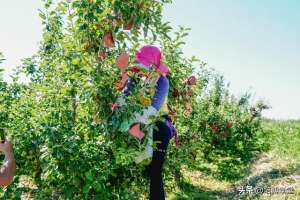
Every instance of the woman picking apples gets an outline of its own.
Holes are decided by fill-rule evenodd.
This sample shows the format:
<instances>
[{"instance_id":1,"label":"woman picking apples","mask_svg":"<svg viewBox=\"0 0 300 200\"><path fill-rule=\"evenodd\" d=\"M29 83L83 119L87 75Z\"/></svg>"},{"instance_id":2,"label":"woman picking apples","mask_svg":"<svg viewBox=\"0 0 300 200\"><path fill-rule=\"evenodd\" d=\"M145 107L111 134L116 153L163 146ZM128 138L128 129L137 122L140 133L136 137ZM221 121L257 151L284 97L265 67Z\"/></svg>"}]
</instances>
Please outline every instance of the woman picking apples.
<instances>
[{"instance_id":1,"label":"woman picking apples","mask_svg":"<svg viewBox=\"0 0 300 200\"><path fill-rule=\"evenodd\" d=\"M146 134L141 130L141 126L146 126L152 123L154 123L157 128L151 130L153 141L157 145L152 148L152 143L150 143L144 152L135 159L136 163L138 163L145 159L152 157L151 162L146 168L150 175L150 200L164 200L165 198L162 174L163 165L169 141L176 133L176 131L168 115L167 98L169 90L169 82L167 75L169 71L168 67L162 64L162 56L159 48L150 45L146 45L136 52L134 67L127 69L129 60L128 54L123 53L117 58L116 65L121 69L122 75L122 79L118 84L118 89L123 89L123 92L111 109L115 110L117 107L126 106L126 99L131 95L131 91L138 85L148 81L152 87L148 87L149 91L143 88L138 97L141 104L145 108L140 112L136 112L131 124L128 129L129 134L141 140ZM130 71L142 78L138 80L127 75L127 71Z\"/></svg>"}]
</instances>

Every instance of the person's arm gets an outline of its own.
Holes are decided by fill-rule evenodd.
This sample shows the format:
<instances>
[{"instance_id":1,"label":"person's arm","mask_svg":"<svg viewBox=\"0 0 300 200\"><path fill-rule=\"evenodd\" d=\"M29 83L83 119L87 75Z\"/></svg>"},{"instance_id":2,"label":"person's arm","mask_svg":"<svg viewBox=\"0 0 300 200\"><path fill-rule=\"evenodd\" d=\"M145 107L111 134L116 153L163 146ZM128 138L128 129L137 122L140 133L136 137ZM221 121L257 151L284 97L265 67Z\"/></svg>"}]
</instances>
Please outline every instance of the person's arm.
<instances>
[{"instance_id":1,"label":"person's arm","mask_svg":"<svg viewBox=\"0 0 300 200\"><path fill-rule=\"evenodd\" d=\"M151 103L151 106L149 106L142 111L143 114L136 114L136 118L137 122L145 124L149 124L150 122L149 118L152 116L156 115L162 106L165 100L168 95L169 89L169 81L166 77L162 76L161 76L157 82L155 95L154 96Z\"/></svg>"},{"instance_id":2,"label":"person's arm","mask_svg":"<svg viewBox=\"0 0 300 200\"><path fill-rule=\"evenodd\" d=\"M1 141L0 144L0 151L4 153L5 154L5 158L2 166L0 172L0 185L1 187L5 187L9 185L13 180L15 174L16 168L15 160L14 158L12 146L11 142L7 140L6 140L2 143Z\"/></svg>"},{"instance_id":3,"label":"person's arm","mask_svg":"<svg viewBox=\"0 0 300 200\"><path fill-rule=\"evenodd\" d=\"M165 100L168 95L169 89L169 81L166 77L162 76L161 76L157 82L155 95L154 96L152 100L151 105L153 107L158 111L162 106Z\"/></svg>"}]
</instances>

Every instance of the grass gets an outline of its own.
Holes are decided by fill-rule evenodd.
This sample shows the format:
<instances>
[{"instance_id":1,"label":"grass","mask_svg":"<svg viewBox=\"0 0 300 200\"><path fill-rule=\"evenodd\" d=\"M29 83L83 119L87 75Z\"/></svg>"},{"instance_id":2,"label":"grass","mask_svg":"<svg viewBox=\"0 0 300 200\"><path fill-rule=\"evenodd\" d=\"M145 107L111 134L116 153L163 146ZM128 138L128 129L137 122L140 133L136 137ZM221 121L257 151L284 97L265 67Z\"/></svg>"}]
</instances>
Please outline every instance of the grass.
<instances>
[{"instance_id":1,"label":"grass","mask_svg":"<svg viewBox=\"0 0 300 200\"><path fill-rule=\"evenodd\" d=\"M267 142L269 143L271 151L276 155L280 157L283 157L290 160L290 165L298 165L300 162L300 122L298 121L268 121L263 123L264 127L264 128L269 137Z\"/></svg>"},{"instance_id":2,"label":"grass","mask_svg":"<svg viewBox=\"0 0 300 200\"><path fill-rule=\"evenodd\" d=\"M184 178L179 188L174 192L168 196L168 200L199 200L227 200L236 199L275 200L287 199L296 200L300 199L300 121L283 121L265 120L263 123L263 129L259 134L261 144L265 145L265 152L262 152L256 156L255 160L247 166L247 176L234 182L228 182L215 179L211 175L198 171L190 171L184 170ZM241 195L237 189L238 186L248 186L249 189L260 189L291 188L293 189L292 194L283 193L273 194L265 192L263 194L256 192L249 193L243 192Z\"/></svg>"}]
</instances>

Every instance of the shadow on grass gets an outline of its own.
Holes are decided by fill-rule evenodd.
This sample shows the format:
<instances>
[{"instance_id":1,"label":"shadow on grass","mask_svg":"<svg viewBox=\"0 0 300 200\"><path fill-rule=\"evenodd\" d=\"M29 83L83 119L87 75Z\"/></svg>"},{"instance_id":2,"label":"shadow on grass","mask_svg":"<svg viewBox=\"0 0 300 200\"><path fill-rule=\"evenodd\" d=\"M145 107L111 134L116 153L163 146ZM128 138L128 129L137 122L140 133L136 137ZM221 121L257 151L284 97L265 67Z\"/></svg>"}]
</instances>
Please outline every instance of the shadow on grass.
<instances>
[{"instance_id":1,"label":"shadow on grass","mask_svg":"<svg viewBox=\"0 0 300 200\"><path fill-rule=\"evenodd\" d=\"M211 191L207 191L193 185L189 183L185 182L184 182L180 184L180 192L175 194L173 198L170 199L175 200L211 200L215 200L218 198L216 198L212 195Z\"/></svg>"},{"instance_id":2,"label":"shadow on grass","mask_svg":"<svg viewBox=\"0 0 300 200\"><path fill-rule=\"evenodd\" d=\"M8 189L4 192L2 194L0 198L0 200L4 200L11 199L17 200L22 199L22 195L25 193L30 193L31 191L31 189L26 187L20 187L18 188L14 188L10 189L10 188Z\"/></svg>"},{"instance_id":3,"label":"shadow on grass","mask_svg":"<svg viewBox=\"0 0 300 200\"><path fill-rule=\"evenodd\" d=\"M277 180L282 179L291 175L296 174L300 175L300 166L297 166L299 167L288 169L272 169L270 170L244 180L234 187L241 186L245 186L243 187L249 186L253 189L251 193L242 192L244 193L240 194L238 193L241 193L237 190L228 195L230 196L234 199L258 199L264 194L268 194L267 188L268 189L276 189L271 185ZM289 185L285 185L280 187L282 189L286 189L290 187ZM289 191L293 193L286 193L284 194L291 195L297 195L293 191ZM282 191L281 195L284 195ZM292 188L295 189L297 188Z\"/></svg>"},{"instance_id":4,"label":"shadow on grass","mask_svg":"<svg viewBox=\"0 0 300 200\"><path fill-rule=\"evenodd\" d=\"M18 176L15 176L13 183L6 188L7 189L1 189L0 196L0 200L6 200L10 199L14 200L33 199L37 199L32 197L36 194L40 191L39 190L36 185L32 182L29 182L29 179L26 181L20 179L20 175L16 175ZM42 199L45 200L47 199Z\"/></svg>"},{"instance_id":5,"label":"shadow on grass","mask_svg":"<svg viewBox=\"0 0 300 200\"><path fill-rule=\"evenodd\" d=\"M171 200L227 200L238 199L242 200L255 199L260 199L261 195L266 194L266 191L262 192L257 192L254 188L262 188L265 190L272 187L271 183L276 180L292 175L300 171L300 167L298 167L293 169L287 170L274 169L249 178L246 178L239 183L239 185L232 186L232 190L230 192L211 190L207 188L202 187L202 188L195 186L192 184L185 182L180 183L180 192L174 194ZM237 189L236 186L244 186L244 188L247 186L251 186L253 190L250 194L245 192L240 193ZM294 194L285 194L292 196Z\"/></svg>"},{"instance_id":6,"label":"shadow on grass","mask_svg":"<svg viewBox=\"0 0 300 200\"><path fill-rule=\"evenodd\" d=\"M243 179L248 176L251 168L251 164L256 162L259 159L262 152L260 151L253 152L253 150L246 150L242 152L227 153L222 151L213 151L209 152L206 156L202 158L198 158L197 165L189 169L193 170L197 170L205 173L211 176L220 181L224 181L235 182Z\"/></svg>"}]
</instances>

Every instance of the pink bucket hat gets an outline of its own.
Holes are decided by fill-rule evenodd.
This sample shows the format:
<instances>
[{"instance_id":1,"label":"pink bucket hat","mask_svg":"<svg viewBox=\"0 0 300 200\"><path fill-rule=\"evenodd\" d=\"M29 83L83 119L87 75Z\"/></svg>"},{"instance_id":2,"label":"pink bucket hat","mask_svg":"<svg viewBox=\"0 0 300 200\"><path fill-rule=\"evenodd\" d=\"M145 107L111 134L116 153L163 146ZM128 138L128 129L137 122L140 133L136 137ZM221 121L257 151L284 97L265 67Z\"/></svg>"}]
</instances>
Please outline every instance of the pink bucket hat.
<instances>
[{"instance_id":1,"label":"pink bucket hat","mask_svg":"<svg viewBox=\"0 0 300 200\"><path fill-rule=\"evenodd\" d=\"M166 75L167 75L169 71L168 67L162 64L161 59L161 53L160 49L154 46L150 45L145 45L147 46L143 46L140 50L139 49L136 53L135 61L143 65L143 68L150 69L150 65L152 64L156 67L155 70L160 73Z\"/></svg>"}]
</instances>

